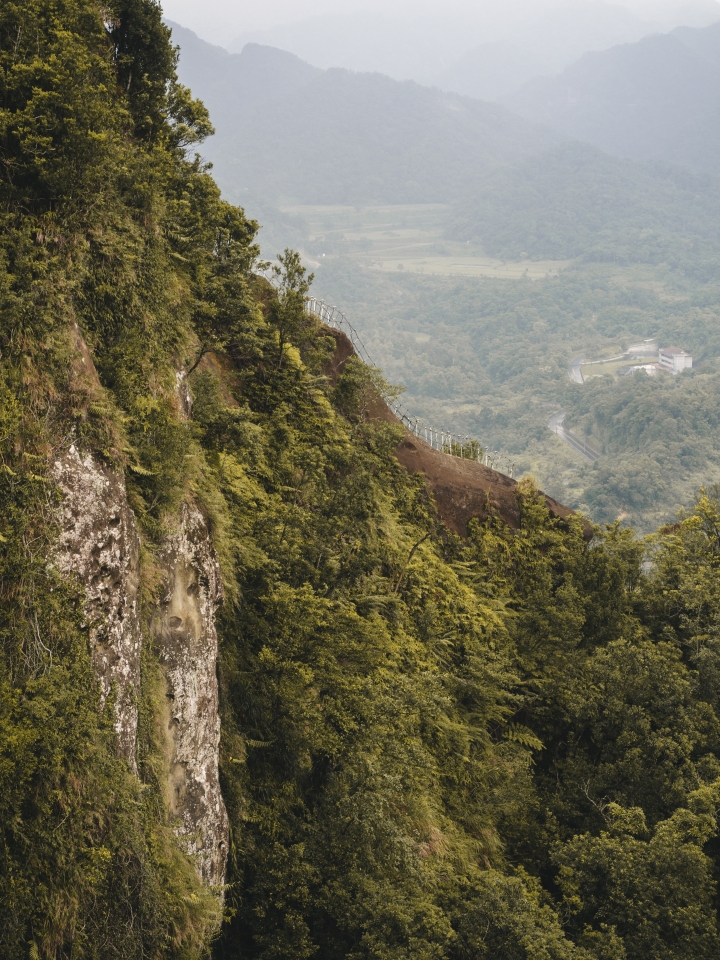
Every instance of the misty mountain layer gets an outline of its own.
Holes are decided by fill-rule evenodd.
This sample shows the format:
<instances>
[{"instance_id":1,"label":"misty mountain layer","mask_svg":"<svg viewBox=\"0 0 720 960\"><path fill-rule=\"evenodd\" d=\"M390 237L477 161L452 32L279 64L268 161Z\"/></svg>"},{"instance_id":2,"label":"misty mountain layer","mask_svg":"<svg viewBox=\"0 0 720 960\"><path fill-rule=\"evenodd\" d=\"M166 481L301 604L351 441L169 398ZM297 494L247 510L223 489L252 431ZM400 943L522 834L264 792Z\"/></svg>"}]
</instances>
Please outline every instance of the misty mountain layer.
<instances>
[{"instance_id":1,"label":"misty mountain layer","mask_svg":"<svg viewBox=\"0 0 720 960\"><path fill-rule=\"evenodd\" d=\"M502 39L483 42L465 53L448 69L438 74L435 80L442 88L482 99L494 100L509 94L533 77L556 74L587 52L607 49L618 44L636 41L657 29L652 22L640 19L622 7L602 2L593 2L571 7L566 7L529 20L520 20L514 30Z\"/></svg>"},{"instance_id":2,"label":"misty mountain layer","mask_svg":"<svg viewBox=\"0 0 720 960\"><path fill-rule=\"evenodd\" d=\"M248 42L271 46L293 53L313 65L324 69L339 67L363 72L376 71L400 80L410 79L482 99L496 99L511 92L534 76L557 74L587 52L603 50L683 25L702 28L720 18L720 6L713 0L697 0L676 4L626 5L598 0L547 2L535 0L507 0L502 4L492 1L419 8L409 17L390 2L382 11L365 8L310 14L306 3L293 10L293 21L251 30L241 27L241 34L228 42L226 32L217 38L231 52L240 52ZM188 26L206 36L202 26L180 17Z\"/></svg>"},{"instance_id":3,"label":"misty mountain layer","mask_svg":"<svg viewBox=\"0 0 720 960\"><path fill-rule=\"evenodd\" d=\"M565 135L590 142L615 155L641 160L659 159L710 172L720 172L720 22L703 29L679 28L668 34L645 38L637 43L619 46L603 52L587 54L557 77L533 81L504 99L504 103L519 114L550 125Z\"/></svg>"},{"instance_id":4,"label":"misty mountain layer","mask_svg":"<svg viewBox=\"0 0 720 960\"><path fill-rule=\"evenodd\" d=\"M182 81L197 91L211 111L217 131L205 153L214 164L216 178L227 195L240 200L248 188L277 203L340 204L447 202L457 199L488 170L541 151L559 142L558 135L518 117L499 105L487 104L376 74L357 74L337 69L322 71L285 52L249 43L240 54L231 54L201 41L190 32L173 24L173 40L183 45L179 73Z\"/></svg>"}]
</instances>

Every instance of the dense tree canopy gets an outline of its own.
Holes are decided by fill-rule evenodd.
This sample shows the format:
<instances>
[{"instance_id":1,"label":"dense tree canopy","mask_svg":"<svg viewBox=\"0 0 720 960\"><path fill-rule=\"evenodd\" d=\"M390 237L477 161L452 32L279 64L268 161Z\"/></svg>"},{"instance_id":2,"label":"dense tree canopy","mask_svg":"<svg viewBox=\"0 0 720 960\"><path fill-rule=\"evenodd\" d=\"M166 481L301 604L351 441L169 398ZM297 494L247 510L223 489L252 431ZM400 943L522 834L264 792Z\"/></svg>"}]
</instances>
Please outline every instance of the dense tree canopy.
<instances>
[{"instance_id":1,"label":"dense tree canopy","mask_svg":"<svg viewBox=\"0 0 720 960\"><path fill-rule=\"evenodd\" d=\"M645 544L615 525L586 543L579 521L553 521L530 481L517 487L522 524L516 532L492 518L461 540L443 529L422 478L407 476L393 457L399 429L364 416L379 374L352 360L335 384L323 374L335 340L303 312L309 281L295 252L283 253L272 285L259 275L254 223L224 201L202 161L187 150L210 131L207 113L176 81L169 37L152 0L97 7L91 0L32 0L0 9L0 350L0 953L6 958L316 958L358 960L590 960L711 957L718 955L716 814L720 791L717 568L720 513L717 490L700 493L695 509ZM138 777L116 758L109 704L100 711L78 585L61 577L51 562L57 497L47 469L55 451L73 441L123 472L142 533L146 613L157 589L153 555L172 513L185 498L203 506L220 559L226 598L220 617L223 791L230 815L232 844L224 914L175 841L160 782L158 660L149 643L144 654ZM89 345L100 383L79 375L73 358L77 326ZM190 377L193 417L182 418L175 393L178 373Z\"/></svg>"}]
</instances>

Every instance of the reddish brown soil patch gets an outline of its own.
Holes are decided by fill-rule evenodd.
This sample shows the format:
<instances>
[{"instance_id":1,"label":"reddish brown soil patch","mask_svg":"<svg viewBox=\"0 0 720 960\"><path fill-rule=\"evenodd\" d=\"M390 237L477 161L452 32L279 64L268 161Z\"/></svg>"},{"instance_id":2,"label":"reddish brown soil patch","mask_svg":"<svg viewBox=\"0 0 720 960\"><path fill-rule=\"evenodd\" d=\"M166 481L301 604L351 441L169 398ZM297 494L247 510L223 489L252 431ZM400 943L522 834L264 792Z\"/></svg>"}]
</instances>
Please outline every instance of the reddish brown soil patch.
<instances>
[{"instance_id":1,"label":"reddish brown soil patch","mask_svg":"<svg viewBox=\"0 0 720 960\"><path fill-rule=\"evenodd\" d=\"M324 372L334 386L345 364L349 358L355 355L355 350L350 340L346 334L339 330L333 328L325 327L322 332L326 335L332 336L335 340L335 349L332 357L325 366Z\"/></svg>"},{"instance_id":2,"label":"reddish brown soil patch","mask_svg":"<svg viewBox=\"0 0 720 960\"><path fill-rule=\"evenodd\" d=\"M461 459L438 451L422 440L408 433L395 452L399 461L410 473L422 473L434 495L439 515L448 528L461 536L466 536L468 521L473 518L485 519L491 514L498 516L512 528L520 527L520 514L517 496L517 481L474 461ZM567 519L573 515L573 511L545 495L545 502L552 516Z\"/></svg>"},{"instance_id":3,"label":"reddish brown soil patch","mask_svg":"<svg viewBox=\"0 0 720 960\"><path fill-rule=\"evenodd\" d=\"M462 459L440 452L408 431L396 449L397 460L411 473L422 473L433 494L440 517L449 529L461 536L467 536L468 522L473 518L485 519L491 514L499 517L510 527L517 529L521 523L517 494L517 481L476 462ZM343 332L328 328L326 332L336 339L336 351L324 372L334 384L345 363L355 352L351 342ZM371 407L370 417L403 425L383 401L379 400ZM553 517L566 519L574 515L574 511L545 495L545 503ZM584 522L586 539L590 540L592 533L590 525Z\"/></svg>"}]
</instances>

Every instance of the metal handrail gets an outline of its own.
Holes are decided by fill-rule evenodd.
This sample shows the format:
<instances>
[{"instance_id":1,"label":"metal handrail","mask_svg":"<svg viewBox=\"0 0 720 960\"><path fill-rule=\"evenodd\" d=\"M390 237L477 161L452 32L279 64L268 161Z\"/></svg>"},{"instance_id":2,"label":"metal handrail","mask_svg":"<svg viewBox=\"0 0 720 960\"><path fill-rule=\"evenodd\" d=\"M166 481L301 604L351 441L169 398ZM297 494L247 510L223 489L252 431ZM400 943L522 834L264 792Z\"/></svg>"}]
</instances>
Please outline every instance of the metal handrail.
<instances>
[{"instance_id":1,"label":"metal handrail","mask_svg":"<svg viewBox=\"0 0 720 960\"><path fill-rule=\"evenodd\" d=\"M385 395L384 400L395 415L415 436L424 440L434 449L451 456L457 456L456 449L460 450L460 459L472 459L508 476L514 478L515 463L509 456L498 451L491 451L477 439L437 428L422 421L408 412L395 397ZM326 325L343 331L349 338L357 355L369 366L376 367L359 335L343 313L335 306L330 306L320 299L311 296L306 302L306 311L317 317ZM475 457L467 456L470 452L475 452Z\"/></svg>"}]
</instances>

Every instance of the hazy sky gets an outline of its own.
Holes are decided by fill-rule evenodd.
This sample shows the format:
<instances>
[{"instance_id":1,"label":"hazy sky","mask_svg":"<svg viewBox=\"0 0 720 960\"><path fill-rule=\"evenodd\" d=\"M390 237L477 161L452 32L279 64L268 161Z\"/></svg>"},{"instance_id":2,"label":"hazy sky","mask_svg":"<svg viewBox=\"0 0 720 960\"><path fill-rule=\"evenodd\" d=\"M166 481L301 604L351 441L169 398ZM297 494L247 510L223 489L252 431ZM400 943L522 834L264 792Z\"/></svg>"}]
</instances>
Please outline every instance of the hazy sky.
<instances>
[{"instance_id":1,"label":"hazy sky","mask_svg":"<svg viewBox=\"0 0 720 960\"><path fill-rule=\"evenodd\" d=\"M346 14L359 11L380 13L386 16L437 14L445 16L460 13L474 17L479 7L503 7L508 2L485 2L481 0L265 0L261 4L254 0L205 0L201 3L196 0L165 0L163 7L168 17L186 25L191 23L226 23L240 26L243 31L264 28L300 20L321 14ZM559 5L551 0L519 0L526 7L536 6L540 9Z\"/></svg>"},{"instance_id":2,"label":"hazy sky","mask_svg":"<svg viewBox=\"0 0 720 960\"><path fill-rule=\"evenodd\" d=\"M227 43L239 34L289 23L322 14L346 14L354 12L371 12L394 18L430 16L480 21L493 31L502 31L520 18L537 16L547 11L572 5L581 6L589 0L263 0L262 4L254 0L164 0L163 5L166 17L192 29L204 38L220 44ZM698 9L716 6L720 17L720 5L713 0L615 0L617 6L628 8L641 17L671 26L681 23L687 19L677 12L684 7L688 10L688 24L697 18Z\"/></svg>"}]
</instances>

